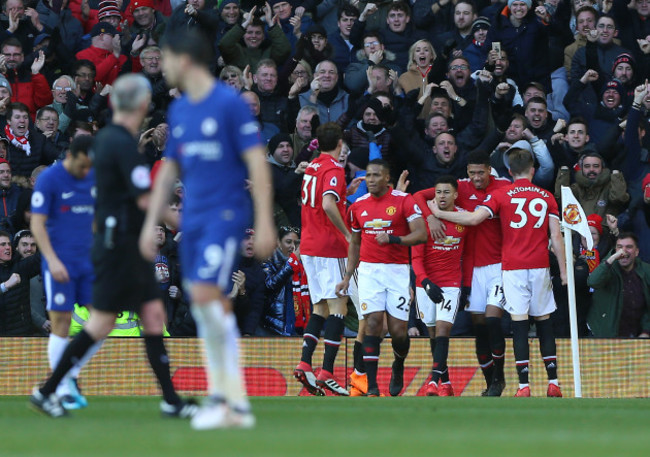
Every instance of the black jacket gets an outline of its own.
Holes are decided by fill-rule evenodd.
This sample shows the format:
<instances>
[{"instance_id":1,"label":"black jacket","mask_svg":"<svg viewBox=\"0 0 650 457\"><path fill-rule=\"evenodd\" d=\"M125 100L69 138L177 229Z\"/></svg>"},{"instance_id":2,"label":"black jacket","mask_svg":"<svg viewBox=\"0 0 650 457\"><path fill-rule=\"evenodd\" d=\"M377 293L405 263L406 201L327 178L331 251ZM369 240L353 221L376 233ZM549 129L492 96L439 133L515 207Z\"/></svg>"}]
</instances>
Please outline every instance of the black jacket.
<instances>
[{"instance_id":1,"label":"black jacket","mask_svg":"<svg viewBox=\"0 0 650 457\"><path fill-rule=\"evenodd\" d=\"M40 165L49 165L58 158L59 152L54 143L47 141L46 137L31 126L29 132L30 155L12 144L8 145L8 160L10 164L13 176L17 176L30 177L33 170Z\"/></svg>"},{"instance_id":2,"label":"black jacket","mask_svg":"<svg viewBox=\"0 0 650 457\"><path fill-rule=\"evenodd\" d=\"M33 335L35 331L32 321L31 315L30 296L30 278L37 276L40 272L41 257L39 253L21 260L14 260L0 265L0 282L6 282L14 272L21 275L21 282L7 291L6 293L0 295L0 336L26 336Z\"/></svg>"},{"instance_id":3,"label":"black jacket","mask_svg":"<svg viewBox=\"0 0 650 457\"><path fill-rule=\"evenodd\" d=\"M246 294L237 296L233 302L233 307L236 317L239 329L242 335L255 335L256 329L260 326L264 305L265 283L265 275L261 265L258 261L253 258L242 258L236 270L242 270L246 277L245 286Z\"/></svg>"}]
</instances>

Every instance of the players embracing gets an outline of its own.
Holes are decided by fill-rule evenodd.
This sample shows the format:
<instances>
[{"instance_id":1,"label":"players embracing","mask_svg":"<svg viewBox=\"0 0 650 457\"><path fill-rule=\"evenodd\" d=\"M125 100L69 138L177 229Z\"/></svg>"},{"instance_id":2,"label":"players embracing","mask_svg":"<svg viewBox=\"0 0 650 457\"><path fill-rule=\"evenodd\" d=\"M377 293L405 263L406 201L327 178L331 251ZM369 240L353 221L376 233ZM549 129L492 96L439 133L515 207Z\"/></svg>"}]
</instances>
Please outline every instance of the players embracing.
<instances>
[{"instance_id":1,"label":"players embracing","mask_svg":"<svg viewBox=\"0 0 650 457\"><path fill-rule=\"evenodd\" d=\"M465 275L464 287L470 292L463 297L470 300L466 308L466 302L460 303L471 315L476 337L476 350L478 361L486 380L487 387L483 392L483 396L500 396L505 387L504 366L505 340L501 323L505 301L503 296L501 254L502 244L502 232L499 218L488 219L481 224L480 230L470 230L466 239L462 257ZM468 155L467 178L458 180L458 196L455 204L464 210L473 211L480 205L490 193L501 187L511 184L508 179L491 176L490 155L476 151ZM426 218L433 237L441 222L431 214L426 202L435 196L435 188L421 191L414 195Z\"/></svg>"},{"instance_id":2,"label":"players embracing","mask_svg":"<svg viewBox=\"0 0 650 457\"><path fill-rule=\"evenodd\" d=\"M449 377L447 362L449 347L449 338L460 304L465 298L461 292L463 280L462 270L468 267L463 260L463 251L468 228L462 225L444 221L442 224L443 236L427 235L427 242L422 245L414 246L412 250L412 259L413 269L416 275L416 294L418 311L428 330L433 360L431 379L426 388L426 396L455 396ZM458 197L458 184L455 177L449 175L438 177L434 188L416 193L415 199L420 206L427 207L427 199L433 190L435 202L440 209L448 211L459 211L455 204Z\"/></svg>"},{"instance_id":3,"label":"players embracing","mask_svg":"<svg viewBox=\"0 0 650 457\"><path fill-rule=\"evenodd\" d=\"M515 182L498 189L488 195L480 206L473 212L450 212L434 207L433 212L436 217L453 222L468 225L477 225L489 218L500 218L503 239L509 241L502 244L502 266L503 290L506 301L505 308L512 316L513 342L519 386L515 397L529 397L529 347L528 340L529 316L535 318L541 353L548 376L547 397L562 397L557 377L556 345L550 315L556 308L550 280L548 242L550 237L552 248L558 260L562 284L566 284L565 254L560 229L558 205L552 195L547 191L530 183L535 172L532 155L529 151L515 148L508 154L508 168Z\"/></svg>"}]
</instances>

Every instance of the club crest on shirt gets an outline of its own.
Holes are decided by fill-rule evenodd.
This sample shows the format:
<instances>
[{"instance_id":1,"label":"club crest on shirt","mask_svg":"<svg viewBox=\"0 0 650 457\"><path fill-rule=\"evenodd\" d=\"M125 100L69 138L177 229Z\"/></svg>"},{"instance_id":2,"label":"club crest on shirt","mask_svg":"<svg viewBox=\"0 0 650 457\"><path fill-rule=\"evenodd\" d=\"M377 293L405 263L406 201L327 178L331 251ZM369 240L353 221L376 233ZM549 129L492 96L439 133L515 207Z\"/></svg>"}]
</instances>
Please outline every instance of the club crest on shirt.
<instances>
[{"instance_id":1,"label":"club crest on shirt","mask_svg":"<svg viewBox=\"0 0 650 457\"><path fill-rule=\"evenodd\" d=\"M577 204L568 204L566 208L564 209L563 213L563 217L566 223L573 225L579 224L582 220Z\"/></svg>"},{"instance_id":2,"label":"club crest on shirt","mask_svg":"<svg viewBox=\"0 0 650 457\"><path fill-rule=\"evenodd\" d=\"M217 121L213 118L209 117L202 122L201 127L201 132L206 136L210 136L214 135L217 131L218 127Z\"/></svg>"},{"instance_id":3,"label":"club crest on shirt","mask_svg":"<svg viewBox=\"0 0 650 457\"><path fill-rule=\"evenodd\" d=\"M386 210L386 214L390 216L393 216L396 212L397 211L396 207L391 205L392 206L387 207Z\"/></svg>"},{"instance_id":4,"label":"club crest on shirt","mask_svg":"<svg viewBox=\"0 0 650 457\"><path fill-rule=\"evenodd\" d=\"M367 310L367 306L368 307L366 303L365 302L361 304L361 308L363 311Z\"/></svg>"},{"instance_id":5,"label":"club crest on shirt","mask_svg":"<svg viewBox=\"0 0 650 457\"><path fill-rule=\"evenodd\" d=\"M465 229L466 228L462 225L456 224L455 227L456 231L460 233L462 233Z\"/></svg>"}]
</instances>

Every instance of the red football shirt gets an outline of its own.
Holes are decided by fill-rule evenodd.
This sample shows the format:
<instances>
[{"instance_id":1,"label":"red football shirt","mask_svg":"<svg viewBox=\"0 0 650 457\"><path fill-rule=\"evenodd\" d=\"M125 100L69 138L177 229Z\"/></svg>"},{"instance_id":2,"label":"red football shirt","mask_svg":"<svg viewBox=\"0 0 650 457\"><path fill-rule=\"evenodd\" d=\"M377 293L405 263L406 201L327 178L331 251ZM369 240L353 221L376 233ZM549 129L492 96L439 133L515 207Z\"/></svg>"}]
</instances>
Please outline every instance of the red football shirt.
<instances>
[{"instance_id":1,"label":"red football shirt","mask_svg":"<svg viewBox=\"0 0 650 457\"><path fill-rule=\"evenodd\" d=\"M433 241L429 232L426 244L417 245L412 247L412 266L417 278L416 285L422 287L421 281L426 277L440 287L461 287L462 274L461 263L463 257L464 241L469 231L468 227L446 221L442 221L445 226L445 238Z\"/></svg>"},{"instance_id":2,"label":"red football shirt","mask_svg":"<svg viewBox=\"0 0 650 457\"><path fill-rule=\"evenodd\" d=\"M351 230L361 233L360 261L371 263L400 264L409 264L409 246L394 244L379 245L376 240L376 234L383 232L397 236L402 236L410 234L409 222L421 217L421 211L411 195L391 188L387 193L378 198L374 197L369 193L359 198L351 205L349 212Z\"/></svg>"},{"instance_id":3,"label":"red football shirt","mask_svg":"<svg viewBox=\"0 0 650 457\"><path fill-rule=\"evenodd\" d=\"M471 230L469 235L466 240L464 249L466 261L470 261L474 267L479 267L496 264L501 262L502 241L502 235L501 224L498 218L485 220L478 230ZM486 197L497 189L512 184L512 182L504 178L496 178L490 175L488 186L483 190L476 189L469 179L462 179L458 180L458 197L456 200L456 205L468 211L474 211L476 207L482 204Z\"/></svg>"},{"instance_id":4,"label":"red football shirt","mask_svg":"<svg viewBox=\"0 0 650 457\"><path fill-rule=\"evenodd\" d=\"M331 258L347 258L348 244L343 234L333 224L323 209L323 197L329 193L336 198L338 208L343 220L345 220L345 206L346 186L344 169L338 161L326 154L321 154L308 165L303 177L301 197L302 201L301 216L302 229L300 252L306 255Z\"/></svg>"},{"instance_id":5,"label":"red football shirt","mask_svg":"<svg viewBox=\"0 0 650 457\"><path fill-rule=\"evenodd\" d=\"M512 184L499 188L489 195L482 204L491 214L491 216L500 218L503 236L502 253L502 270L510 270L544 268L549 267L549 254L548 250L549 234L549 217L559 218L558 206L555 199L549 192L534 185L528 179L518 179Z\"/></svg>"}]
</instances>

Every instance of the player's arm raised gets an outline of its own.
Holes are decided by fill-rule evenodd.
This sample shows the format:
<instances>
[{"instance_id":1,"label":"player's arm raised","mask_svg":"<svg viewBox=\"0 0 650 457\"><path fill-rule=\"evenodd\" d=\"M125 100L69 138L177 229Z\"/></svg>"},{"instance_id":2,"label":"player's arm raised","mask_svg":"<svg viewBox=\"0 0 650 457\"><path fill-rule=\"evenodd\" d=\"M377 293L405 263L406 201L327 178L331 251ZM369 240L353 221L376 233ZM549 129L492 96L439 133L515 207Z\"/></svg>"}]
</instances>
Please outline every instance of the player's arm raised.
<instances>
[{"instance_id":1,"label":"player's arm raised","mask_svg":"<svg viewBox=\"0 0 650 457\"><path fill-rule=\"evenodd\" d=\"M560 274L562 285L566 285L567 283L566 262L563 238L561 232L559 219L555 217L549 217L549 227L551 243L554 253L557 259L560 271Z\"/></svg>"},{"instance_id":2,"label":"player's arm raised","mask_svg":"<svg viewBox=\"0 0 650 457\"><path fill-rule=\"evenodd\" d=\"M483 207L478 207L474 212L456 211L443 211L439 209L435 202L431 202L430 207L434 216L454 223L466 226L473 226L478 225L491 216L489 210Z\"/></svg>"},{"instance_id":3,"label":"player's arm raised","mask_svg":"<svg viewBox=\"0 0 650 457\"><path fill-rule=\"evenodd\" d=\"M153 261L157 251L153 235L155 226L161 218L164 209L173 190L173 185L179 173L178 165L176 161L172 160L165 160L162 164L155 180L153 191L151 194L142 194L138 200L138 206L142 205L146 205L146 217L140 235L139 244L141 253L144 258ZM140 201L144 197L149 201Z\"/></svg>"},{"instance_id":4,"label":"player's arm raised","mask_svg":"<svg viewBox=\"0 0 650 457\"><path fill-rule=\"evenodd\" d=\"M337 204L336 198L332 193L328 193L323 196L323 201L322 205L323 209L330 220L334 225L345 237L349 243L351 239L351 235L344 221L342 216L339 211Z\"/></svg>"},{"instance_id":5,"label":"player's arm raised","mask_svg":"<svg viewBox=\"0 0 650 457\"><path fill-rule=\"evenodd\" d=\"M349 286L349 282L353 274L359 263L360 255L361 233L352 231L349 243L347 265L343 280L337 285L335 290L337 295L340 297L345 296Z\"/></svg>"},{"instance_id":6,"label":"player's arm raised","mask_svg":"<svg viewBox=\"0 0 650 457\"><path fill-rule=\"evenodd\" d=\"M40 251L42 255L47 261L49 270L54 280L60 283L67 283L69 280L69 275L65 265L61 262L53 248L51 241L46 228L47 215L34 212L31 217L30 228Z\"/></svg>"},{"instance_id":7,"label":"player's arm raised","mask_svg":"<svg viewBox=\"0 0 650 457\"><path fill-rule=\"evenodd\" d=\"M254 247L256 255L259 259L267 259L273 252L277 243L276 233L274 224L272 211L273 205L273 189L270 168L266 159L266 154L264 148L260 146L254 146L245 150L242 156L248 170L249 178L253 184L251 192L254 206L254 215L255 243Z\"/></svg>"}]
</instances>

